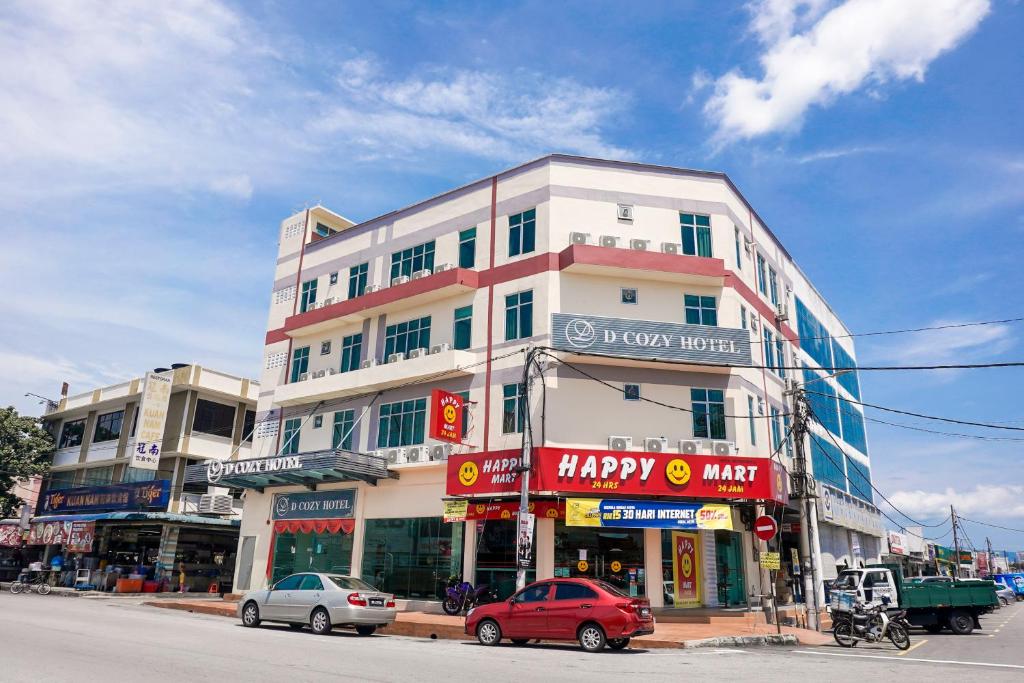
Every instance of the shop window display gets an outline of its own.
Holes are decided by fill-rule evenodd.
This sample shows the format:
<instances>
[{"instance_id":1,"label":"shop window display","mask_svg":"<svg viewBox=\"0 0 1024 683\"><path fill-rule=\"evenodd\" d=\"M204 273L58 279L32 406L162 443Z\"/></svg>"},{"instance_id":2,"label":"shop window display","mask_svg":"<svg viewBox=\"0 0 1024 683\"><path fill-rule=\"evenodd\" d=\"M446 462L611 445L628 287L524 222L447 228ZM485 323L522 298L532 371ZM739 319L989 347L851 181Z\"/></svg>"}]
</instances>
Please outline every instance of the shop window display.
<instances>
[{"instance_id":1,"label":"shop window display","mask_svg":"<svg viewBox=\"0 0 1024 683\"><path fill-rule=\"evenodd\" d=\"M436 600L443 598L448 577L462 572L463 525L444 523L441 517L366 520L361 578L383 591L394 594L397 598Z\"/></svg>"},{"instance_id":2,"label":"shop window display","mask_svg":"<svg viewBox=\"0 0 1024 683\"><path fill-rule=\"evenodd\" d=\"M576 577L601 579L619 588L630 595L641 597L646 595L646 581L644 558L644 533L642 529L602 529L590 527L572 527L559 520L555 524L555 577Z\"/></svg>"},{"instance_id":3,"label":"shop window display","mask_svg":"<svg viewBox=\"0 0 1024 683\"><path fill-rule=\"evenodd\" d=\"M517 523L516 519L508 520L494 519L476 521L477 551L475 572L477 585L488 585L496 590L499 599L506 599L516 591L517 568L516 545ZM535 570L531 567L527 573L527 584L535 580ZM536 535L535 533L533 556L536 557Z\"/></svg>"},{"instance_id":4,"label":"shop window display","mask_svg":"<svg viewBox=\"0 0 1024 683\"><path fill-rule=\"evenodd\" d=\"M294 573L307 571L351 575L351 562L353 542L351 534L326 532L322 533L285 532L276 534L273 562L272 583Z\"/></svg>"}]
</instances>

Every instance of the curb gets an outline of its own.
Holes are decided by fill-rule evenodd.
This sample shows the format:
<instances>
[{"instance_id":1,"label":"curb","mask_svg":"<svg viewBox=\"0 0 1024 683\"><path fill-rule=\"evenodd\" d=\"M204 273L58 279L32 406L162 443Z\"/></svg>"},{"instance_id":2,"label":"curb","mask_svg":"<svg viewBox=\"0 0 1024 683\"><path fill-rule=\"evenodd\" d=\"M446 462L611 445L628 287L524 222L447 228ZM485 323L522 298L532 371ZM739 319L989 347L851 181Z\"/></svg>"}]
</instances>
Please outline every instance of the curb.
<instances>
[{"instance_id":1,"label":"curb","mask_svg":"<svg viewBox=\"0 0 1024 683\"><path fill-rule=\"evenodd\" d=\"M800 645L797 636L790 634L770 634L757 636L729 636L683 641L680 646L684 648L697 648L712 647L716 648L729 647L754 647L777 646L793 646Z\"/></svg>"}]
</instances>

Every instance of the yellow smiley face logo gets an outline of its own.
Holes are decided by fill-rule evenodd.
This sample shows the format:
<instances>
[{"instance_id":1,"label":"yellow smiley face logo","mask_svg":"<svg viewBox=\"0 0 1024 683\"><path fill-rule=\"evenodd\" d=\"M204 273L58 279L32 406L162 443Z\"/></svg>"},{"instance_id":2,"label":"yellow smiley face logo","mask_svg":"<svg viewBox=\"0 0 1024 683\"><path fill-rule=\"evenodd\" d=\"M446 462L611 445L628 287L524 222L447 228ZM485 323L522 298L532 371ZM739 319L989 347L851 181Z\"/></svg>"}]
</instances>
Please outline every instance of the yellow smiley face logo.
<instances>
[{"instance_id":1,"label":"yellow smiley face logo","mask_svg":"<svg viewBox=\"0 0 1024 683\"><path fill-rule=\"evenodd\" d=\"M451 423L455 422L457 415L456 407L452 405L448 405L443 408L443 418L446 423Z\"/></svg>"},{"instance_id":2,"label":"yellow smiley face logo","mask_svg":"<svg viewBox=\"0 0 1024 683\"><path fill-rule=\"evenodd\" d=\"M620 571L622 567L621 562L617 561L613 561L610 566L613 573L614 572L618 572Z\"/></svg>"},{"instance_id":3,"label":"yellow smiley face logo","mask_svg":"<svg viewBox=\"0 0 1024 683\"><path fill-rule=\"evenodd\" d=\"M473 485L477 481L479 473L477 465L473 462L466 462L459 468L458 475L458 479L463 485L468 487Z\"/></svg>"},{"instance_id":4,"label":"yellow smiley face logo","mask_svg":"<svg viewBox=\"0 0 1024 683\"><path fill-rule=\"evenodd\" d=\"M684 577L690 577L693 569L691 557L688 555L684 555L681 559L681 572Z\"/></svg>"},{"instance_id":5,"label":"yellow smiley face logo","mask_svg":"<svg viewBox=\"0 0 1024 683\"><path fill-rule=\"evenodd\" d=\"M668 481L672 484L679 486L685 485L690 480L690 469L687 463L681 459L673 459L667 464L665 473Z\"/></svg>"}]
</instances>

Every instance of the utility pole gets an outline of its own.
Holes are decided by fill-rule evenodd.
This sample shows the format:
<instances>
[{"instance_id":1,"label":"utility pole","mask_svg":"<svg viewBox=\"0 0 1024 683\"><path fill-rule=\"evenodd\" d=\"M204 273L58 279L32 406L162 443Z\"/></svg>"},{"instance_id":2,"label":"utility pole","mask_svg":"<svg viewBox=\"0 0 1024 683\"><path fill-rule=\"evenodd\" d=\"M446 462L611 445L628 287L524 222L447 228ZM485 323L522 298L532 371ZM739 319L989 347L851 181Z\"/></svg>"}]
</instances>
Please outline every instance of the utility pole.
<instances>
[{"instance_id":1,"label":"utility pole","mask_svg":"<svg viewBox=\"0 0 1024 683\"><path fill-rule=\"evenodd\" d=\"M952 530L953 534L955 559L954 566L954 578L960 578L961 571L960 566L960 548L958 534L958 519L952 503L950 507L951 512Z\"/></svg>"},{"instance_id":2,"label":"utility pole","mask_svg":"<svg viewBox=\"0 0 1024 683\"><path fill-rule=\"evenodd\" d=\"M530 407L530 372L537 349L531 347L527 350L524 365L522 387L522 404L516 408L523 411L523 426L521 456L520 464L518 468L520 479L520 494L519 519L522 520L529 512L529 485L531 467L532 445L532 437ZM518 591L525 587L528 568L524 562L520 559L523 555L519 545L522 541L517 526L516 543L516 559L517 565L516 586ZM529 553L530 549L525 550Z\"/></svg>"},{"instance_id":3,"label":"utility pole","mask_svg":"<svg viewBox=\"0 0 1024 683\"><path fill-rule=\"evenodd\" d=\"M798 500L800 523L800 552L804 567L803 574L805 602L809 626L820 632L821 627L818 609L818 580L813 553L813 540L811 536L811 519L814 513L813 504L814 493L812 477L808 474L805 447L805 438L808 428L808 409L802 387L796 387L788 392L792 398L792 409L794 413L793 431L794 447L794 497Z\"/></svg>"},{"instance_id":4,"label":"utility pole","mask_svg":"<svg viewBox=\"0 0 1024 683\"><path fill-rule=\"evenodd\" d=\"M993 564L994 562L992 546L990 539L986 536L987 556L987 560L986 564L988 576L990 576L996 573Z\"/></svg>"}]
</instances>

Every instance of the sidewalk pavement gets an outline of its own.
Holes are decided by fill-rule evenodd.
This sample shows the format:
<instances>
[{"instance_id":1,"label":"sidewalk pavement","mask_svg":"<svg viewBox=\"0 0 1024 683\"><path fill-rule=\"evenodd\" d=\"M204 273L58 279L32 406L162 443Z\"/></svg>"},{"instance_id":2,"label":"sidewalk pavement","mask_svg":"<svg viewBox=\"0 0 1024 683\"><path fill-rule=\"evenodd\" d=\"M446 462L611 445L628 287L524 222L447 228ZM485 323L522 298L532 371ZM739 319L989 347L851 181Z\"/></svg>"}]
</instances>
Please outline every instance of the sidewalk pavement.
<instances>
[{"instance_id":1,"label":"sidewalk pavement","mask_svg":"<svg viewBox=\"0 0 1024 683\"><path fill-rule=\"evenodd\" d=\"M633 638L631 646L639 648L749 647L767 645L821 645L831 641L831 636L806 629L782 627L782 635L778 634L775 625L760 624L698 623L657 623L655 634ZM420 612L399 612L394 624L379 631L378 633L434 639L472 640L464 632L464 618ZM237 617L237 602L189 600L146 601L147 606L188 611L193 613L232 617Z\"/></svg>"}]
</instances>

